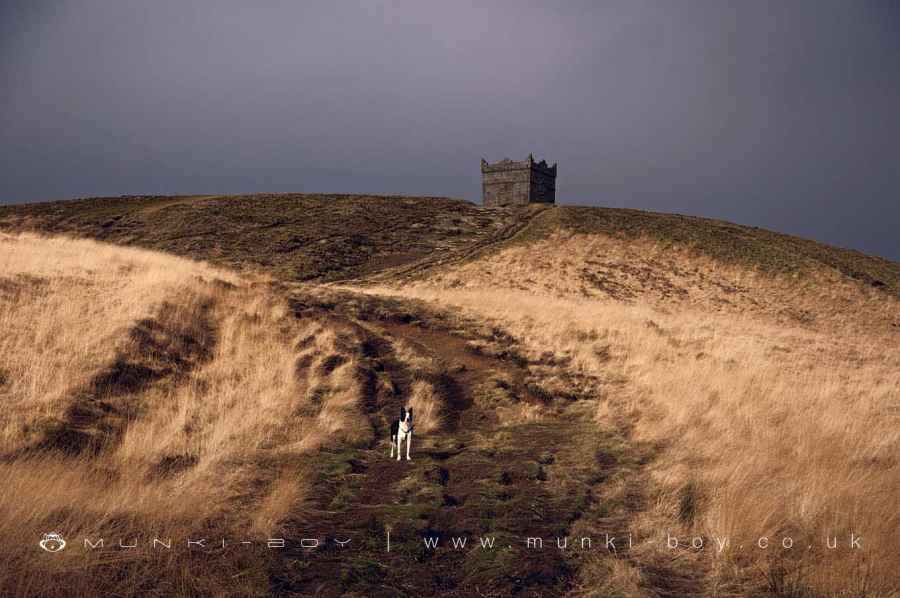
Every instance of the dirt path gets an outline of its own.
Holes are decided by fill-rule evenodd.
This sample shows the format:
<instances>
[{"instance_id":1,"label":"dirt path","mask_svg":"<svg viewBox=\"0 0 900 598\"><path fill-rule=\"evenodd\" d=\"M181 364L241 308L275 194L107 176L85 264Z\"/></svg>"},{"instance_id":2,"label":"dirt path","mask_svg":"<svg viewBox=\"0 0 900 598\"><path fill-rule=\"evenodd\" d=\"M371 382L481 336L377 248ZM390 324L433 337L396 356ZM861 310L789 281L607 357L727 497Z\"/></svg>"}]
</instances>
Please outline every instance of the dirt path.
<instances>
[{"instance_id":1,"label":"dirt path","mask_svg":"<svg viewBox=\"0 0 900 598\"><path fill-rule=\"evenodd\" d=\"M161 201L156 202L139 210L140 214L145 216L155 214L167 208L180 205L189 205L195 202L205 200L214 199L222 196L216 195L201 195L197 196L181 196Z\"/></svg>"},{"instance_id":2,"label":"dirt path","mask_svg":"<svg viewBox=\"0 0 900 598\"><path fill-rule=\"evenodd\" d=\"M298 313L325 319L355 334L363 364L359 373L367 390L364 402L377 437L370 447L323 450L309 459L317 474L312 508L289 521L286 538L318 538L326 543L315 549L290 548L271 573L273 590L289 595L307 595L312 589L323 595L391 596L414 595L467 596L547 596L564 594L574 586L581 553L556 547L592 503L592 484L609 474L612 462L602 454L620 451L621 438L600 432L574 398L554 399L534 390L538 381L508 339L485 337L482 331L452 329L447 322L423 312L408 313L394 305L379 306L376 299L356 296L353 303L345 300L316 305L307 296L294 302ZM398 357L395 347L398 340L439 365L431 375L445 406L445 424L437 433L414 436L411 462L389 459L388 425L408 398L411 380L422 375ZM498 418L499 406L540 405L548 417L511 420ZM470 341L479 337L489 350L474 353ZM541 538L544 547L528 546L527 537ZM334 540L351 540L343 549Z\"/></svg>"}]
</instances>

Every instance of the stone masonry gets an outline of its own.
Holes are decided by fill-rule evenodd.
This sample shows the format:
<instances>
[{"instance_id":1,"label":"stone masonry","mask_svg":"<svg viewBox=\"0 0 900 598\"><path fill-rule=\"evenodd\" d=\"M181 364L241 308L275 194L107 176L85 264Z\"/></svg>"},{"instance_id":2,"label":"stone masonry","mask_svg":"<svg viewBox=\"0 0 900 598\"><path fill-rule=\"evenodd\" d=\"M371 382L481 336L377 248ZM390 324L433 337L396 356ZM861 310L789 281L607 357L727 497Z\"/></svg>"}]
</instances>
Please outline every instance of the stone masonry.
<instances>
[{"instance_id":1,"label":"stone masonry","mask_svg":"<svg viewBox=\"0 0 900 598\"><path fill-rule=\"evenodd\" d=\"M549 167L544 159L536 163L531 153L525 161L516 161L507 159L491 164L482 159L481 164L483 187L483 206L497 206L536 203L555 203L555 183L557 172L557 163Z\"/></svg>"}]
</instances>

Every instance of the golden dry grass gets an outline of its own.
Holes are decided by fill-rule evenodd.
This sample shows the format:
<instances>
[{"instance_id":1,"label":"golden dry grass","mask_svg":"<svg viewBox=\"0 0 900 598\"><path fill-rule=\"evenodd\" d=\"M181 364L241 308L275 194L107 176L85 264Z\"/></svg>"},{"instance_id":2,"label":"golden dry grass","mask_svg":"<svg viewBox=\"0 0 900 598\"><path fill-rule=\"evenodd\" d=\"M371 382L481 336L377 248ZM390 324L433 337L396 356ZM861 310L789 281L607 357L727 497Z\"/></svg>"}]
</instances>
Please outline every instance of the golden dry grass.
<instances>
[{"instance_id":1,"label":"golden dry grass","mask_svg":"<svg viewBox=\"0 0 900 598\"><path fill-rule=\"evenodd\" d=\"M429 434L442 428L441 403L434 390L433 386L426 381L418 380L413 383L408 406L413 408L415 428L418 433Z\"/></svg>"},{"instance_id":2,"label":"golden dry grass","mask_svg":"<svg viewBox=\"0 0 900 598\"><path fill-rule=\"evenodd\" d=\"M218 569L194 565L174 551L148 558L144 551L85 554L77 549L48 560L34 550L41 533L57 531L78 544L84 536L103 536L112 544L136 534L183 540L199 533L264 538L277 532L286 513L302 510L307 483L302 470L277 462L320 446L327 437L364 443L371 436L357 407L360 391L353 374L354 354L343 356L336 367L322 367L323 359L343 354L337 333L320 323L295 319L284 301L270 293L265 284L191 261L142 250L114 247L83 240L2 235L0 241L0 399L3 403L0 475L0 588L18 595L45 594L50 584L68 592L115 590L123 595L148 589L171 593L263 592L267 584L264 556L226 558ZM49 431L69 426L113 440L96 453L63 445ZM135 385L122 373L149 372L147 381ZM74 409L78 402L106 407Z\"/></svg>"},{"instance_id":3,"label":"golden dry grass","mask_svg":"<svg viewBox=\"0 0 900 598\"><path fill-rule=\"evenodd\" d=\"M598 235L557 235L529 247L516 247L439 273L412 286L363 289L451 306L506 329L535 362L556 362L541 372L542 393L554 394L579 384L579 396L594 394L593 404L580 402L600 428L632 425L632 441L656 447L645 470L644 509L628 522L638 542L626 560L587 557L579 570L580 590L595 595L647 593L647 572L676 564L699 571L710 596L770 591L791 595L897 595L899 562L897 497L900 486L900 308L894 298L822 267L779 277L727 265L647 239L621 240ZM26 596L57 591L182 594L262 593L267 586L265 554L221 559L217 569L174 553L64 553L49 561L33 546L42 533L53 530L71 538L104 536L116 542L139 530L161 537L184 538L199 530L210 537L237 536L259 539L278 532L289 514L302 513L309 494L305 471L294 458L330 442L369 445L374 433L361 410L356 338L350 326L297 318L263 281L157 253L74 240L2 235L0 247L0 400L4 401L0 435L0 592ZM391 341L391 357L404 364L418 433L438 432L445 426L439 364L399 337ZM664 531L688 539L729 537L731 550L681 551L677 559L657 541ZM559 415L538 406L499 402L504 421L531 421ZM793 537L800 550L735 550L736 544L761 538ZM838 536L845 546L849 532L863 535L865 551L826 551L824 537ZM610 505L628 500L625 482L614 480L596 491ZM80 432L74 441L59 430ZM486 387L477 400L491 400Z\"/></svg>"},{"instance_id":4,"label":"golden dry grass","mask_svg":"<svg viewBox=\"0 0 900 598\"><path fill-rule=\"evenodd\" d=\"M197 277L233 280L231 275L188 260L174 259L159 253L124 249L89 241L74 241L62 238L44 238L31 235L1 235L0 240L0 328L4 333L0 341L0 367L7 382L0 389L5 408L0 416L0 440L7 451L21 441L21 426L39 416L52 417L63 406L65 397L112 360L129 327L142 318L150 317L164 299L187 292L196 284Z\"/></svg>"},{"instance_id":5,"label":"golden dry grass","mask_svg":"<svg viewBox=\"0 0 900 598\"><path fill-rule=\"evenodd\" d=\"M701 253L682 247L675 247L653 238L621 239L599 234L578 234L555 232L545 241L511 247L500 253L435 274L427 282L435 288L476 288L507 289L556 297L610 299L629 304L651 305L661 310L693 308L700 311L739 315L754 314L781 325L812 327L819 325L866 331L895 329L900 326L897 302L878 289L847 277L837 270L812 263L807 269L779 275L735 264L723 264Z\"/></svg>"},{"instance_id":6,"label":"golden dry grass","mask_svg":"<svg viewBox=\"0 0 900 598\"><path fill-rule=\"evenodd\" d=\"M440 371L439 365L430 357L423 355L408 343L396 337L391 344L396 358L412 370L416 379L412 382L406 406L412 407L414 415L414 424L415 432L419 434L429 434L442 429L445 423L443 412L444 406L443 401L433 384L426 379Z\"/></svg>"},{"instance_id":7,"label":"golden dry grass","mask_svg":"<svg viewBox=\"0 0 900 598\"><path fill-rule=\"evenodd\" d=\"M422 299L500 324L523 344L535 359L546 353L568 361L569 371L600 380L596 411L598 425L611 425L621 417L634 424L634 440L651 442L660 449L649 467L648 508L631 524L636 537L651 537L658 543L638 545L631 555L638 568L672 556L657 540L664 529L686 540L694 536L731 538L732 548L719 554L709 549L683 556L706 572L708 593L720 595L773 591L784 594L892 595L900 591L897 498L900 485L900 337L900 303L829 271L811 271L802 278L780 278L723 266L691 255L663 252L650 241L625 242L579 235L506 251L441 273L429 280L398 288L369 288L367 292ZM625 594L641 594L638 574L628 565L613 570L600 562L581 571L585 587L602 587L614 572ZM790 535L797 546L791 550L752 550L749 546L765 535L774 545ZM849 533L863 535L865 550L847 550ZM825 538L838 535L843 549L826 551ZM604 280L592 288L586 281Z\"/></svg>"}]
</instances>

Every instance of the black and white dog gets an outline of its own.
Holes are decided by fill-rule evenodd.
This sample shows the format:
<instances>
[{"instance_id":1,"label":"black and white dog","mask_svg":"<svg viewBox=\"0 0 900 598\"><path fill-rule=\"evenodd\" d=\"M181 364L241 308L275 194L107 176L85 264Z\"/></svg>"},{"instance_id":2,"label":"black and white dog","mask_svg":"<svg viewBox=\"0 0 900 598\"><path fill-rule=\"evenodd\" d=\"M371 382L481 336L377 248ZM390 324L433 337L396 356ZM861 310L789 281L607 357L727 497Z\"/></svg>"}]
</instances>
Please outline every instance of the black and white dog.
<instances>
[{"instance_id":1,"label":"black and white dog","mask_svg":"<svg viewBox=\"0 0 900 598\"><path fill-rule=\"evenodd\" d=\"M391 456L392 458L395 446L397 450L397 460L401 461L401 449L404 438L406 441L406 457L408 461L411 460L410 455L410 450L413 428L413 411L411 407L407 409L401 406L400 419L392 422L390 431L391 437Z\"/></svg>"}]
</instances>

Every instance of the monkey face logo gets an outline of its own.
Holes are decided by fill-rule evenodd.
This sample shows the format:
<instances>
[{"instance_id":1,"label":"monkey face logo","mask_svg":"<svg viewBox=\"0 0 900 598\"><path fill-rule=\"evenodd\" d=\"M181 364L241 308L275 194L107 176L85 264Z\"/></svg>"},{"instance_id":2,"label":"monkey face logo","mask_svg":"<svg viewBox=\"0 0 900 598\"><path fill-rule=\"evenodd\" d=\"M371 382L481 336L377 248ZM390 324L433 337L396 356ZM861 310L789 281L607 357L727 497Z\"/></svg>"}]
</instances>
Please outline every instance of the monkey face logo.
<instances>
[{"instance_id":1,"label":"monkey face logo","mask_svg":"<svg viewBox=\"0 0 900 598\"><path fill-rule=\"evenodd\" d=\"M39 546L45 551L53 553L58 552L64 549L66 545L65 541L59 533L53 532L43 534L41 541L39 542Z\"/></svg>"}]
</instances>

